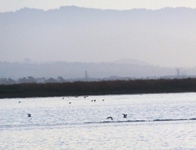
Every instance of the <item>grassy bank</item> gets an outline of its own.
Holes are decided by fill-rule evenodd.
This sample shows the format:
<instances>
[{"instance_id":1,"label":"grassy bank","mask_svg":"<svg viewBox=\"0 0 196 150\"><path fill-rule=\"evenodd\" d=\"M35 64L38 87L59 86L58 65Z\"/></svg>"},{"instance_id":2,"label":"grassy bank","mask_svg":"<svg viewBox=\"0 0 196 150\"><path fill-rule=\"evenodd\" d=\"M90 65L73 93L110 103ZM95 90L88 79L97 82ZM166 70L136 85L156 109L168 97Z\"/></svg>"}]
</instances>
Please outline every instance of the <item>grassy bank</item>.
<instances>
[{"instance_id":1,"label":"grassy bank","mask_svg":"<svg viewBox=\"0 0 196 150\"><path fill-rule=\"evenodd\" d=\"M190 78L186 79L169 79L147 80L132 80L126 81L122 80L112 81L87 82L77 82L57 83L35 84L24 84L4 85L0 85L0 98L5 98L28 97L38 97L61 96L70 96L89 95L93 95L116 94L127 94L150 93L160 93L183 92L196 92L196 79L193 79Z\"/></svg>"}]
</instances>

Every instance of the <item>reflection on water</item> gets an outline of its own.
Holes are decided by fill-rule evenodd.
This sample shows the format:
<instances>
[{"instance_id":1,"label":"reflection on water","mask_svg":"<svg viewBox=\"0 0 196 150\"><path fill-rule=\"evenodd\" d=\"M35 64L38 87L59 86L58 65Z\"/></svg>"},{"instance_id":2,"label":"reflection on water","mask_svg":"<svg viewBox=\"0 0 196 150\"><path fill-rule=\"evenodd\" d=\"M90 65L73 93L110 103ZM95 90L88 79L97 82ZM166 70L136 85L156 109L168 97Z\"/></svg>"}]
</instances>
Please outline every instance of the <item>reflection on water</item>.
<instances>
[{"instance_id":1,"label":"reflection on water","mask_svg":"<svg viewBox=\"0 0 196 150\"><path fill-rule=\"evenodd\" d=\"M54 150L65 149L90 149L173 149L179 150L190 149L194 149L196 146L196 132L195 130L196 120L186 120L192 118L196 118L196 93L177 94L154 94L132 95L116 95L80 97L71 97L39 98L13 99L0 99L0 149L12 150L13 149L50 149ZM112 121L106 120L107 116L111 116L115 119ZM127 113L127 118L123 118L123 113ZM27 113L30 113L32 117L28 117ZM140 120L140 122L133 122L133 120Z\"/></svg>"}]
</instances>

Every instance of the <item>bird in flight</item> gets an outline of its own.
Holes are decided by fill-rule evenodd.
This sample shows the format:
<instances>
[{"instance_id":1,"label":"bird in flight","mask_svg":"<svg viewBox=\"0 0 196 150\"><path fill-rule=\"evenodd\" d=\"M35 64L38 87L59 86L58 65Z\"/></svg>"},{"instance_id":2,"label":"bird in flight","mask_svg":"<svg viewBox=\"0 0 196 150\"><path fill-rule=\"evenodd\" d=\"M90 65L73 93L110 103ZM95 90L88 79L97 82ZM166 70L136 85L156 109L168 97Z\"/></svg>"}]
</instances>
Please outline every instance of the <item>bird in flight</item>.
<instances>
[{"instance_id":1,"label":"bird in flight","mask_svg":"<svg viewBox=\"0 0 196 150\"><path fill-rule=\"evenodd\" d=\"M113 117L110 116L105 119L109 119L113 120Z\"/></svg>"},{"instance_id":2,"label":"bird in flight","mask_svg":"<svg viewBox=\"0 0 196 150\"><path fill-rule=\"evenodd\" d=\"M127 114L122 114L123 116L123 118L127 118Z\"/></svg>"}]
</instances>

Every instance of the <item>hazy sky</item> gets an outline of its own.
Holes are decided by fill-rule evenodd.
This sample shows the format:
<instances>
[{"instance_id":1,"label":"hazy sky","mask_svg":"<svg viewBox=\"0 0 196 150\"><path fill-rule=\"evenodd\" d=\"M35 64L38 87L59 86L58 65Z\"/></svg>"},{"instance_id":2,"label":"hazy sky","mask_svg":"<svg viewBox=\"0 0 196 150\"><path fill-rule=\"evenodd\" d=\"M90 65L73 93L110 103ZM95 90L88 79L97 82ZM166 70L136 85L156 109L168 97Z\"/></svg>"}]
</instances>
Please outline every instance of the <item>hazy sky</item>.
<instances>
[{"instance_id":1,"label":"hazy sky","mask_svg":"<svg viewBox=\"0 0 196 150\"><path fill-rule=\"evenodd\" d=\"M111 13L109 19L101 22L94 17L94 20L85 16L80 13L80 8L73 10L79 12L71 14L75 20L67 16L70 22L64 21L58 21L59 16L49 18L52 20L43 22L43 15L35 14L34 18L22 19L17 19L21 17L8 16L12 23L6 20L0 19L0 61L18 61L26 59L30 59L34 61L76 61L99 62L112 61L125 58L132 58L148 62L155 65L174 67L178 66L193 67L196 63L195 57L196 55L196 41L195 37L196 33L196 19L195 10L183 11L186 9L178 9L177 14L173 13L167 9L165 13L161 13L152 17L148 13L144 15L139 13L132 17L133 22L125 17L125 19L116 17L121 21L117 22ZM0 0L0 12L15 11L24 7L42 9L46 10L58 8L62 6L69 6L73 5L81 7L108 9L130 9L137 8L158 9L166 7L187 7L196 8L196 0L138 0L72 0ZM45 17L48 12L37 11L40 13L45 13ZM98 12L93 15L100 15ZM146 12L147 10L139 10ZM65 18L64 14L60 14ZM148 11L149 12L157 12L155 11ZM24 14L26 14L24 9Z\"/></svg>"},{"instance_id":2,"label":"hazy sky","mask_svg":"<svg viewBox=\"0 0 196 150\"><path fill-rule=\"evenodd\" d=\"M165 7L187 7L196 8L196 0L0 0L0 12L14 11L25 7L32 8L37 8L46 10L51 9L59 8L61 6L68 6L73 5L83 7L93 8L112 9L125 9L142 8L153 9L157 9Z\"/></svg>"}]
</instances>

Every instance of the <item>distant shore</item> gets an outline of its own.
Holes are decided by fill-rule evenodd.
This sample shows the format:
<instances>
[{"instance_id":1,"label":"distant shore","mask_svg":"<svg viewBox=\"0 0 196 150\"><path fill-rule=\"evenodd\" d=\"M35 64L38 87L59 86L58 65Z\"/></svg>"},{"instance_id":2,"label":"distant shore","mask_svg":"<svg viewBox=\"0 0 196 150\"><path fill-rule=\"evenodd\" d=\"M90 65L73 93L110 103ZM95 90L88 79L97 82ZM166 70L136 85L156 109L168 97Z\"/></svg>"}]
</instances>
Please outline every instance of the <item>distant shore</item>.
<instances>
[{"instance_id":1,"label":"distant shore","mask_svg":"<svg viewBox=\"0 0 196 150\"><path fill-rule=\"evenodd\" d=\"M4 85L0 85L0 98L14 98L37 97L43 97L66 96L72 96L91 95L95 95L118 94L129 94L152 93L166 93L189 92L196 92L196 79L194 78L189 78L185 79L153 79L145 80L147 79L135 80L124 80L108 81L86 82L76 82L54 83L47 83L43 84L29 83L22 84Z\"/></svg>"}]
</instances>

